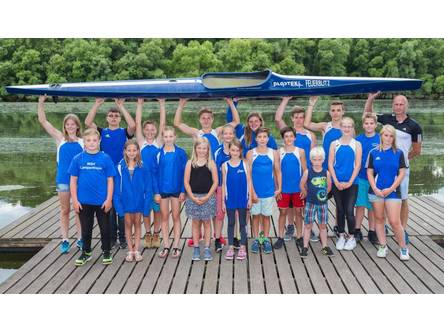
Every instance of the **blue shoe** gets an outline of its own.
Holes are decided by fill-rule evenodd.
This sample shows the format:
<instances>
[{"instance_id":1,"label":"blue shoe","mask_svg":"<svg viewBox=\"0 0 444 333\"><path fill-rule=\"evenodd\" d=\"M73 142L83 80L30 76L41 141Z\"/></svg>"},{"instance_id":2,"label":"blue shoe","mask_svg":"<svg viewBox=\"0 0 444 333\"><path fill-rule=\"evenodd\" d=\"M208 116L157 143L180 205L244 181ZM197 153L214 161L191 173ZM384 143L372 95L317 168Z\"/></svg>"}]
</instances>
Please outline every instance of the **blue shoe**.
<instances>
[{"instance_id":1,"label":"blue shoe","mask_svg":"<svg viewBox=\"0 0 444 333\"><path fill-rule=\"evenodd\" d=\"M289 224L288 226L287 224L286 231L284 237L284 241L291 241L291 240L293 237L295 230L295 226L293 224Z\"/></svg>"},{"instance_id":2,"label":"blue shoe","mask_svg":"<svg viewBox=\"0 0 444 333\"><path fill-rule=\"evenodd\" d=\"M193 252L192 261L199 261L200 259L200 248L198 247L194 247Z\"/></svg>"},{"instance_id":3,"label":"blue shoe","mask_svg":"<svg viewBox=\"0 0 444 333\"><path fill-rule=\"evenodd\" d=\"M68 240L65 240L61 242L60 247L59 247L62 254L64 254L68 253L70 249L70 245Z\"/></svg>"},{"instance_id":4,"label":"blue shoe","mask_svg":"<svg viewBox=\"0 0 444 333\"><path fill-rule=\"evenodd\" d=\"M272 253L272 247L270 242L268 238L264 240L263 245L264 252L265 254L269 254Z\"/></svg>"},{"instance_id":5,"label":"blue shoe","mask_svg":"<svg viewBox=\"0 0 444 333\"><path fill-rule=\"evenodd\" d=\"M78 239L76 243L77 248L81 251L82 251L84 243L82 239Z\"/></svg>"},{"instance_id":6,"label":"blue shoe","mask_svg":"<svg viewBox=\"0 0 444 333\"><path fill-rule=\"evenodd\" d=\"M251 247L251 252L253 253L257 253L259 252L259 248L260 244L258 239L255 239L252 244Z\"/></svg>"},{"instance_id":7,"label":"blue shoe","mask_svg":"<svg viewBox=\"0 0 444 333\"><path fill-rule=\"evenodd\" d=\"M213 257L211 252L211 248L207 247L204 250L204 259L205 261L209 261L213 260Z\"/></svg>"},{"instance_id":8,"label":"blue shoe","mask_svg":"<svg viewBox=\"0 0 444 333\"><path fill-rule=\"evenodd\" d=\"M404 230L404 234L405 244L408 245L410 243L409 238L409 236L407 232L405 231Z\"/></svg>"}]
</instances>

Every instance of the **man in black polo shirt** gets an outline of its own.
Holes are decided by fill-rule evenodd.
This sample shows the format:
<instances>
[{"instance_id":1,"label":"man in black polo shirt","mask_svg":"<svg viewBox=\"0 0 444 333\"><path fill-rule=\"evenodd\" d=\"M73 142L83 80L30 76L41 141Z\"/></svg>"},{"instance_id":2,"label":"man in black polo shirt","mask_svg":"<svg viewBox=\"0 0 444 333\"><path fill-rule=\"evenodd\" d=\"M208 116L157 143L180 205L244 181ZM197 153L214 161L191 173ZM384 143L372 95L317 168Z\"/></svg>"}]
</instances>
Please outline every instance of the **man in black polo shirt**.
<instances>
[{"instance_id":1,"label":"man in black polo shirt","mask_svg":"<svg viewBox=\"0 0 444 333\"><path fill-rule=\"evenodd\" d=\"M401 222L405 231L407 225L409 211L408 202L408 193L410 169L409 168L409 161L421 154L422 138L422 130L419 124L407 115L408 107L408 101L406 97L402 95L398 95L393 98L392 107L392 114L377 114L378 122L384 125L389 124L393 126L396 130L396 141L398 148L402 150L406 159L406 171L405 176L401 184L401 197L402 201L401 212ZM364 112L373 112L373 102L380 92L375 93L370 93L366 102ZM410 242L409 241L407 232L405 232L406 243Z\"/></svg>"}]
</instances>

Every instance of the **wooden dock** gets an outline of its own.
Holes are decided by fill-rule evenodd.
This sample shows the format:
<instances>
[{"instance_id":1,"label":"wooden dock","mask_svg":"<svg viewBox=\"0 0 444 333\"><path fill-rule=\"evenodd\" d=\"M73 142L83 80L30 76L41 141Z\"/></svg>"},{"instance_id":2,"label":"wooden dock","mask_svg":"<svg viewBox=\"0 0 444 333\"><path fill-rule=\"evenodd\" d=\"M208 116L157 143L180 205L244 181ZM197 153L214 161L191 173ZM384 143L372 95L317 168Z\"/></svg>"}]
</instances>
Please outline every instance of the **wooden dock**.
<instances>
[{"instance_id":1,"label":"wooden dock","mask_svg":"<svg viewBox=\"0 0 444 333\"><path fill-rule=\"evenodd\" d=\"M444 205L431 197L411 197L410 202L410 219L407 230L410 235L410 260L404 263L398 259L398 246L391 235L388 239L389 254L386 259L376 258L376 248L365 239L352 252L344 251L339 252L334 249L335 238L331 230L335 209L331 202L329 208L329 244L336 254L331 259L320 254L320 242L310 243L309 259L302 261L295 241L285 242L285 247L270 254L249 254L246 262L224 260L224 254L214 253L214 260L210 262L191 262L192 248L186 246L186 240L191 237L191 222L182 215L182 229L181 238L182 256L177 260L170 256L164 259L158 258L156 249L143 250L143 261L138 263L125 263L126 250L115 250L113 265L102 266L98 226L93 229L93 259L82 267L74 267L74 260L80 255L74 245L68 254L61 255L58 249L60 241L58 220L59 206L57 198L53 197L0 231L0 247L43 247L40 251L0 286L0 293L27 294L109 293L114 294L122 293L191 294L208 293L233 294L291 294L295 293L312 294L368 294L413 294L444 293L444 250L431 238L444 240ZM275 242L277 226L277 210L275 210L271 233ZM69 233L74 243L75 231L73 222ZM367 234L365 220L362 232ZM71 219L75 218L72 211Z\"/></svg>"}]
</instances>

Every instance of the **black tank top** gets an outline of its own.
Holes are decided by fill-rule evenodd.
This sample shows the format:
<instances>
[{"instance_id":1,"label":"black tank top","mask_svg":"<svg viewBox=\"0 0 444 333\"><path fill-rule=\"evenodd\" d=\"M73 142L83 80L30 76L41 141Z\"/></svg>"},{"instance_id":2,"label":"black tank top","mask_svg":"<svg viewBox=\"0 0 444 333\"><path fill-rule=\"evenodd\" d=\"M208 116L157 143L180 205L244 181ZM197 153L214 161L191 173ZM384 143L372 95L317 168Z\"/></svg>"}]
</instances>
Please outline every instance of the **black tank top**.
<instances>
[{"instance_id":1,"label":"black tank top","mask_svg":"<svg viewBox=\"0 0 444 333\"><path fill-rule=\"evenodd\" d=\"M212 174L208 167L205 165L203 166L191 167L190 182L190 186L193 193L200 194L205 194L209 192L213 184Z\"/></svg>"}]
</instances>

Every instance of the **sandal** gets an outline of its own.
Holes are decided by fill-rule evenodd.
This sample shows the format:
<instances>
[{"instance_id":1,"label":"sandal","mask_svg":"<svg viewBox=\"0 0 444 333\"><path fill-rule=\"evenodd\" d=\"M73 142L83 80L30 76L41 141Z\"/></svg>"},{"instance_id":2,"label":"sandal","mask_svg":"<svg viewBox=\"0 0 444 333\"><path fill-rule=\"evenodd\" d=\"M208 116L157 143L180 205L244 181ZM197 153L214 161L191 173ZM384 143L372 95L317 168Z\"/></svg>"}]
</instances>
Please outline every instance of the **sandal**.
<instances>
[{"instance_id":1,"label":"sandal","mask_svg":"<svg viewBox=\"0 0 444 333\"><path fill-rule=\"evenodd\" d=\"M178 248L174 248L172 249L173 251L172 257L174 258L176 258L180 257L181 253L181 250Z\"/></svg>"},{"instance_id":2,"label":"sandal","mask_svg":"<svg viewBox=\"0 0 444 333\"><path fill-rule=\"evenodd\" d=\"M164 249L157 255L161 258L163 258L167 257L170 251L170 248L168 247L164 247Z\"/></svg>"},{"instance_id":3,"label":"sandal","mask_svg":"<svg viewBox=\"0 0 444 333\"><path fill-rule=\"evenodd\" d=\"M125 261L130 262L132 262L134 259L133 252L129 251L128 253L127 251L127 257L126 255Z\"/></svg>"}]
</instances>

